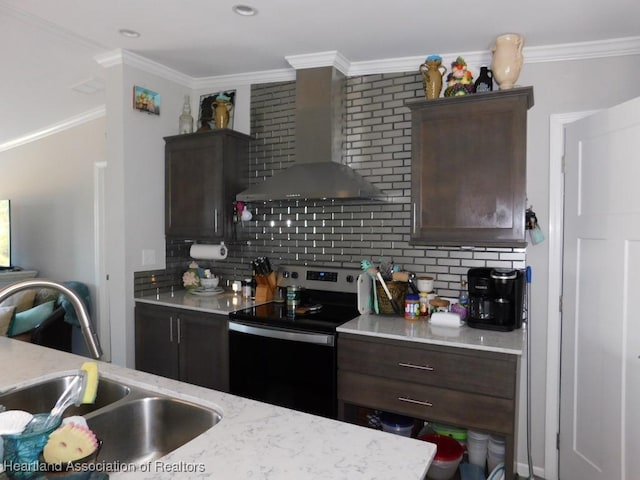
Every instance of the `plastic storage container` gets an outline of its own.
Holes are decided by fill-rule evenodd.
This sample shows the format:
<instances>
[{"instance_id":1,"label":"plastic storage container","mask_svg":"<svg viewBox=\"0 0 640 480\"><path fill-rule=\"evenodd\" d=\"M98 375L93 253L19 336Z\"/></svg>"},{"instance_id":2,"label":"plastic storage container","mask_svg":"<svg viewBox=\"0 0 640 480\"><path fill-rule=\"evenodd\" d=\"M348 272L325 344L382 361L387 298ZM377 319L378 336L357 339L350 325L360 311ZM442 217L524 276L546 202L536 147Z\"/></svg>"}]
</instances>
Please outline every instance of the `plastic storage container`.
<instances>
[{"instance_id":1,"label":"plastic storage container","mask_svg":"<svg viewBox=\"0 0 640 480\"><path fill-rule=\"evenodd\" d=\"M384 412L380 415L381 426L383 431L396 434L407 437L410 437L412 432L415 420L413 418L395 414Z\"/></svg>"},{"instance_id":2,"label":"plastic storage container","mask_svg":"<svg viewBox=\"0 0 640 480\"><path fill-rule=\"evenodd\" d=\"M490 435L488 441L487 460L488 470L493 471L500 464L504 464L505 456L505 439L502 437Z\"/></svg>"},{"instance_id":3,"label":"plastic storage container","mask_svg":"<svg viewBox=\"0 0 640 480\"><path fill-rule=\"evenodd\" d=\"M469 463L480 466L483 470L486 465L488 447L489 435L484 433L468 430L467 433L467 451Z\"/></svg>"},{"instance_id":4,"label":"plastic storage container","mask_svg":"<svg viewBox=\"0 0 640 480\"><path fill-rule=\"evenodd\" d=\"M462 459L464 450L459 442L447 436L436 434L430 434L419 437L420 439L435 444L437 448L434 459L427 473L427 480L450 480L455 474Z\"/></svg>"},{"instance_id":5,"label":"plastic storage container","mask_svg":"<svg viewBox=\"0 0 640 480\"><path fill-rule=\"evenodd\" d=\"M468 434L466 429L460 428L453 426L443 424L433 423L431 427L435 433L446 436L450 437L456 440L465 448L467 443Z\"/></svg>"}]
</instances>

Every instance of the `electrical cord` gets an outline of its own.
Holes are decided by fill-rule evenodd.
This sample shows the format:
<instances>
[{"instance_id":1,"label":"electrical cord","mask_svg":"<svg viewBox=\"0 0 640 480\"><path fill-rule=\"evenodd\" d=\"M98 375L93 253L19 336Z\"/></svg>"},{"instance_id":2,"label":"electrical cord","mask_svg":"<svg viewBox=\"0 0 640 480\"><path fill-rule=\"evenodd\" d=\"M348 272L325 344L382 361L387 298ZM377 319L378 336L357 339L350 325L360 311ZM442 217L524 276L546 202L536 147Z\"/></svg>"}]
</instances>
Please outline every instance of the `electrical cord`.
<instances>
[{"instance_id":1,"label":"electrical cord","mask_svg":"<svg viewBox=\"0 0 640 480\"><path fill-rule=\"evenodd\" d=\"M533 465L532 461L531 446L531 376L532 372L531 359L531 327L530 323L531 317L531 288L532 274L531 267L527 265L526 270L526 332L527 340L526 344L527 352L527 403L526 407L527 439L527 457L529 473L529 480L534 480Z\"/></svg>"}]
</instances>

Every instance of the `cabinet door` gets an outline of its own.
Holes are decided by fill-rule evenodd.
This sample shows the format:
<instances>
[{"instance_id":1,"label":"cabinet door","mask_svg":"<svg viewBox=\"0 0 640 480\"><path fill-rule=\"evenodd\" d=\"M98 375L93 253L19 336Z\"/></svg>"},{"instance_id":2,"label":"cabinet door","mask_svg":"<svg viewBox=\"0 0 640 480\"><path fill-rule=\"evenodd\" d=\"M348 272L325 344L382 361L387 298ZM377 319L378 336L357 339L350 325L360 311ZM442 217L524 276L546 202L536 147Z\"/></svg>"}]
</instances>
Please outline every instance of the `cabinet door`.
<instances>
[{"instance_id":1,"label":"cabinet door","mask_svg":"<svg viewBox=\"0 0 640 480\"><path fill-rule=\"evenodd\" d=\"M165 137L165 234L170 237L219 241L224 240L232 240L235 236L233 206L235 195L245 188L248 178L249 136L226 129L217 131Z\"/></svg>"},{"instance_id":2,"label":"cabinet door","mask_svg":"<svg viewBox=\"0 0 640 480\"><path fill-rule=\"evenodd\" d=\"M202 238L219 239L224 235L221 217L223 211L222 146L220 138L207 136L203 137L194 134L166 139L165 160L165 193L166 197L165 222L165 229L168 236L198 239Z\"/></svg>"},{"instance_id":3,"label":"cabinet door","mask_svg":"<svg viewBox=\"0 0 640 480\"><path fill-rule=\"evenodd\" d=\"M526 246L525 233L526 185L526 138L527 110L533 105L533 91L530 87L502 91L411 103L412 118L412 217L411 244L474 246Z\"/></svg>"},{"instance_id":4,"label":"cabinet door","mask_svg":"<svg viewBox=\"0 0 640 480\"><path fill-rule=\"evenodd\" d=\"M222 315L196 313L184 310L179 313L179 337L180 379L186 382L223 391L229 391L229 377L227 317Z\"/></svg>"},{"instance_id":5,"label":"cabinet door","mask_svg":"<svg viewBox=\"0 0 640 480\"><path fill-rule=\"evenodd\" d=\"M135 361L136 369L174 379L179 379L178 353L177 334L177 317L173 309L143 304L137 304L135 310Z\"/></svg>"}]
</instances>

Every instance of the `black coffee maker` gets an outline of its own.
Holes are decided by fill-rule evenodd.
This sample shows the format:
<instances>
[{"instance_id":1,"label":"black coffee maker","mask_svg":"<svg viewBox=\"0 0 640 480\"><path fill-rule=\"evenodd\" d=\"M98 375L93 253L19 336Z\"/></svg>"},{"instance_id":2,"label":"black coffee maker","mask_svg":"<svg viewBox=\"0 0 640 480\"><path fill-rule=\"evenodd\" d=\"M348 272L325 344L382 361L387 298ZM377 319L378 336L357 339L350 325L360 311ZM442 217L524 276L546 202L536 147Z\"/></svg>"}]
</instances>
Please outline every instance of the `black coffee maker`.
<instances>
[{"instance_id":1,"label":"black coffee maker","mask_svg":"<svg viewBox=\"0 0 640 480\"><path fill-rule=\"evenodd\" d=\"M511 331L522 327L525 284L525 271L517 269L491 268L469 268L468 273L469 311L467 323L470 327L483 329L503 331Z\"/></svg>"}]
</instances>

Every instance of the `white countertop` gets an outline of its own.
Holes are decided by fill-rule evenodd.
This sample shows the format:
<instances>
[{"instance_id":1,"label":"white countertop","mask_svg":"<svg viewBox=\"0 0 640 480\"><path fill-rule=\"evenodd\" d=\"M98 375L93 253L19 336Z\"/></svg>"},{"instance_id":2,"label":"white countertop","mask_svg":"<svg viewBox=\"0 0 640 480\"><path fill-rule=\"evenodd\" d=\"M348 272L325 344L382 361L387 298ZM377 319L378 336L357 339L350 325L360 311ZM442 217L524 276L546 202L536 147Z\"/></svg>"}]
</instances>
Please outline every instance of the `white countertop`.
<instances>
[{"instance_id":1,"label":"white countertop","mask_svg":"<svg viewBox=\"0 0 640 480\"><path fill-rule=\"evenodd\" d=\"M152 295L136 298L135 302L149 303L168 307L183 308L205 312L226 315L233 311L251 307L260 304L255 302L251 299L245 299L240 294L227 291L218 295L210 296L203 296L190 293L185 290L177 290L171 293L162 293L158 295Z\"/></svg>"},{"instance_id":2,"label":"white countertop","mask_svg":"<svg viewBox=\"0 0 640 480\"><path fill-rule=\"evenodd\" d=\"M149 472L110 473L110 479L195 479L209 478L217 480L423 480L435 452L435 445L421 441L290 410L141 372L99 362L99 372L106 377L213 408L222 414L222 420L214 427L152 465ZM0 392L12 386L20 386L55 377L79 369L85 358L6 338L0 336L0 365L4 366L0 380ZM203 468L203 473L189 473L192 468Z\"/></svg>"},{"instance_id":3,"label":"white countertop","mask_svg":"<svg viewBox=\"0 0 640 480\"><path fill-rule=\"evenodd\" d=\"M524 328L508 332L495 331L471 328L465 325L458 328L431 325L427 320L406 320L401 316L364 314L338 327L338 332L425 343L519 355L523 354L526 337ZM239 294L228 292L215 296L197 296L182 289L174 292L136 298L137 302L147 303L227 315L231 312L257 305L252 299L245 299Z\"/></svg>"},{"instance_id":4,"label":"white countertop","mask_svg":"<svg viewBox=\"0 0 640 480\"><path fill-rule=\"evenodd\" d=\"M402 317L364 314L338 327L338 332L415 342L511 354L522 355L526 337L524 328L509 332L505 332L485 330L468 327L466 324L460 327L433 326L426 320L407 320Z\"/></svg>"}]
</instances>

